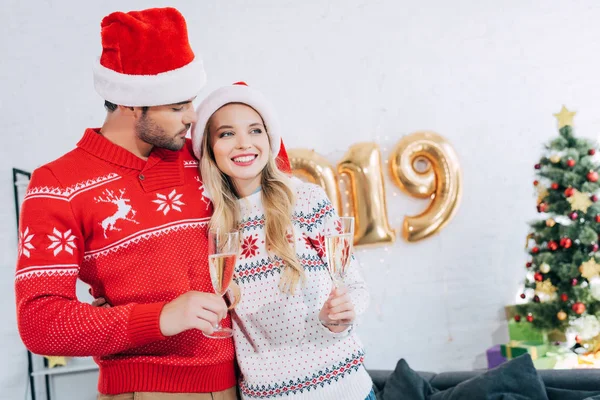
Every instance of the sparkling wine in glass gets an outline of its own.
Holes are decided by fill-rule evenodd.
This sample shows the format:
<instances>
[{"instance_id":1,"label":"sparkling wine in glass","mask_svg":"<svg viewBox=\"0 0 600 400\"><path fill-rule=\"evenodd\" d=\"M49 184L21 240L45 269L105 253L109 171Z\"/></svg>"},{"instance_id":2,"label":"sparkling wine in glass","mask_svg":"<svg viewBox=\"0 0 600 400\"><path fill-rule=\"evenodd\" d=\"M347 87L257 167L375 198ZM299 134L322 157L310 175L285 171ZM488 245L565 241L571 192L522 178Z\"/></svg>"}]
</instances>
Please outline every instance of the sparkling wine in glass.
<instances>
[{"instance_id":1,"label":"sparkling wine in glass","mask_svg":"<svg viewBox=\"0 0 600 400\"><path fill-rule=\"evenodd\" d=\"M351 262L351 258L354 238L354 217L340 217L339 222L336 227L336 232L326 236L325 241L328 269L334 285L337 288L345 286L344 280ZM322 321L327 325L352 325L352 323L341 321Z\"/></svg>"},{"instance_id":2,"label":"sparkling wine in glass","mask_svg":"<svg viewBox=\"0 0 600 400\"><path fill-rule=\"evenodd\" d=\"M236 231L225 231L217 229L209 230L208 245L208 261L210 276L213 288L217 295L222 296L226 293L233 279L239 248L239 233ZM220 321L215 328L213 333L209 335L205 333L205 336L213 338L227 338L233 336L233 329L221 327Z\"/></svg>"},{"instance_id":3,"label":"sparkling wine in glass","mask_svg":"<svg viewBox=\"0 0 600 400\"><path fill-rule=\"evenodd\" d=\"M340 223L336 228L336 232L325 237L325 243L329 272L336 287L343 286L347 270L350 264L353 245L354 227L354 217L340 217Z\"/></svg>"}]
</instances>

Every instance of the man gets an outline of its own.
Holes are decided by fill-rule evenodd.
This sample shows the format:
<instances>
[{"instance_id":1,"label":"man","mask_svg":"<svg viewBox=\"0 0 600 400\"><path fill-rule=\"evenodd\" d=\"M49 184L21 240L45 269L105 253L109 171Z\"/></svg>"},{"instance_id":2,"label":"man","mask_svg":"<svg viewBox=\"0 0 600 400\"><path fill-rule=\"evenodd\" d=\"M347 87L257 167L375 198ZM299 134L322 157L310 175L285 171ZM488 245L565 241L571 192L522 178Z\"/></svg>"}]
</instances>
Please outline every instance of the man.
<instances>
[{"instance_id":1,"label":"man","mask_svg":"<svg viewBox=\"0 0 600 400\"><path fill-rule=\"evenodd\" d=\"M231 326L224 300L214 294L207 267L207 226L212 210L209 200L203 196L203 187L186 133L196 118L191 102L206 82L202 61L196 58L188 42L186 23L182 15L173 7L107 15L102 22L102 54L94 70L95 88L106 101L107 117L101 129L87 129L74 150L34 171L22 208L18 260L15 282L19 330L24 343L33 352L46 355L77 356L94 356L100 368L99 399L110 399L119 394L129 394L137 399L178 399L176 393L197 393L192 399L235 399L234 347L231 339L216 340L205 337L222 318L222 326ZM89 284L95 297L105 298L112 308L94 307L77 300L75 290L77 277Z\"/></svg>"}]
</instances>

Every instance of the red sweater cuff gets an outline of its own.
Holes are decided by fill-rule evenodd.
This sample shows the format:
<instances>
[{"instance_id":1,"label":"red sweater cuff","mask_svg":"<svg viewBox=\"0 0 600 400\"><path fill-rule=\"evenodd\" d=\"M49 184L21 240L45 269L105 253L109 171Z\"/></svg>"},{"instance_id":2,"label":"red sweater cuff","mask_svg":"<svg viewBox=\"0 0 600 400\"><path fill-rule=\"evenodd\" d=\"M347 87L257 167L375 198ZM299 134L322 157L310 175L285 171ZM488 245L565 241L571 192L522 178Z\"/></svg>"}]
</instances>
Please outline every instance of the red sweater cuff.
<instances>
[{"instance_id":1,"label":"red sweater cuff","mask_svg":"<svg viewBox=\"0 0 600 400\"><path fill-rule=\"evenodd\" d=\"M161 303L141 304L136 304L133 308L129 317L128 334L130 340L135 347L161 340L167 338L160 332L160 315L166 302L159 302Z\"/></svg>"}]
</instances>

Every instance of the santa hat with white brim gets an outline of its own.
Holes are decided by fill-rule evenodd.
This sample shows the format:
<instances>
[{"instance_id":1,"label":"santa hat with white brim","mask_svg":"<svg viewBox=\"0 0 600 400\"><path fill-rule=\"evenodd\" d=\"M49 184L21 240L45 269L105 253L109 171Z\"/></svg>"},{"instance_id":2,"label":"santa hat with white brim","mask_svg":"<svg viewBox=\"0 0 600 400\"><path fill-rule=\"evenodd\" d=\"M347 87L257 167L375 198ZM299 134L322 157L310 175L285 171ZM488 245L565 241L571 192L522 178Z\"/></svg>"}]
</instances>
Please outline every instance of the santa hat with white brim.
<instances>
[{"instance_id":1,"label":"santa hat with white brim","mask_svg":"<svg viewBox=\"0 0 600 400\"><path fill-rule=\"evenodd\" d=\"M188 40L187 26L184 18L178 10L170 8L154 8L140 11L122 12L115 12L105 17L101 22L102 53L94 66L94 87L102 98L114 104L126 106L152 106L174 104L194 98L206 84L206 76L202 60L194 55Z\"/></svg>"}]
</instances>

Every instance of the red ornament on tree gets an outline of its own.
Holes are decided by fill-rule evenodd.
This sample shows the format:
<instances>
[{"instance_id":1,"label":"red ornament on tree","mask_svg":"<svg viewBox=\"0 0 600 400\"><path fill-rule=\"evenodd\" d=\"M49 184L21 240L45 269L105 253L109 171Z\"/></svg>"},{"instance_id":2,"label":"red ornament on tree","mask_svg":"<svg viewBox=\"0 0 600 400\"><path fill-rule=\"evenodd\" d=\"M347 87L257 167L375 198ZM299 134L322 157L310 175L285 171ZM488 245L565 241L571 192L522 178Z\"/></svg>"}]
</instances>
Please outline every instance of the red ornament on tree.
<instances>
[{"instance_id":1,"label":"red ornament on tree","mask_svg":"<svg viewBox=\"0 0 600 400\"><path fill-rule=\"evenodd\" d=\"M596 152L595 149L589 149L588 151L588 155L592 155L591 156L595 155Z\"/></svg>"},{"instance_id":2,"label":"red ornament on tree","mask_svg":"<svg viewBox=\"0 0 600 400\"><path fill-rule=\"evenodd\" d=\"M590 198L592 202L597 202L598 200L598 196L596 195L592 195Z\"/></svg>"},{"instance_id":3,"label":"red ornament on tree","mask_svg":"<svg viewBox=\"0 0 600 400\"><path fill-rule=\"evenodd\" d=\"M543 280L543 276L542 274L538 272L539 273L535 273L534 276L535 281L541 282Z\"/></svg>"},{"instance_id":4,"label":"red ornament on tree","mask_svg":"<svg viewBox=\"0 0 600 400\"><path fill-rule=\"evenodd\" d=\"M534 318L532 314L528 314L526 318L528 322L532 322Z\"/></svg>"},{"instance_id":5,"label":"red ornament on tree","mask_svg":"<svg viewBox=\"0 0 600 400\"><path fill-rule=\"evenodd\" d=\"M526 264L526 268L530 268L532 265L532 263L531 262L527 262Z\"/></svg>"},{"instance_id":6,"label":"red ornament on tree","mask_svg":"<svg viewBox=\"0 0 600 400\"><path fill-rule=\"evenodd\" d=\"M514 319L516 322L520 322L521 321L521 317L520 315L516 315L515 314Z\"/></svg>"},{"instance_id":7,"label":"red ornament on tree","mask_svg":"<svg viewBox=\"0 0 600 400\"><path fill-rule=\"evenodd\" d=\"M553 183L552 182L551 187L553 190L557 190L559 187L558 183Z\"/></svg>"},{"instance_id":8,"label":"red ornament on tree","mask_svg":"<svg viewBox=\"0 0 600 400\"><path fill-rule=\"evenodd\" d=\"M572 240L569 238L561 238L560 241L560 246L566 249L570 248L572 245Z\"/></svg>"},{"instance_id":9,"label":"red ornament on tree","mask_svg":"<svg viewBox=\"0 0 600 400\"><path fill-rule=\"evenodd\" d=\"M595 221L598 223L600 223L600 214L597 214L595 217ZM600 234L599 237L600 239Z\"/></svg>"},{"instance_id":10,"label":"red ornament on tree","mask_svg":"<svg viewBox=\"0 0 600 400\"><path fill-rule=\"evenodd\" d=\"M541 213L546 212L547 208L547 206L544 202L540 203L537 207L538 212Z\"/></svg>"},{"instance_id":11,"label":"red ornament on tree","mask_svg":"<svg viewBox=\"0 0 600 400\"><path fill-rule=\"evenodd\" d=\"M558 243L554 241L549 241L548 244L548 248L552 251L556 251L558 248Z\"/></svg>"},{"instance_id":12,"label":"red ornament on tree","mask_svg":"<svg viewBox=\"0 0 600 400\"><path fill-rule=\"evenodd\" d=\"M573 278L571 281L571 285L574 286L575 286L579 283L578 282L577 278Z\"/></svg>"},{"instance_id":13,"label":"red ornament on tree","mask_svg":"<svg viewBox=\"0 0 600 400\"><path fill-rule=\"evenodd\" d=\"M574 211L573 212L569 214L570 219L572 220L576 220L578 217L578 213Z\"/></svg>"},{"instance_id":14,"label":"red ornament on tree","mask_svg":"<svg viewBox=\"0 0 600 400\"><path fill-rule=\"evenodd\" d=\"M566 293L562 293L560 297L562 302L567 302L568 300L568 295Z\"/></svg>"},{"instance_id":15,"label":"red ornament on tree","mask_svg":"<svg viewBox=\"0 0 600 400\"><path fill-rule=\"evenodd\" d=\"M566 197L571 197L574 193L574 189L571 187L569 187L565 189L564 193Z\"/></svg>"},{"instance_id":16,"label":"red ornament on tree","mask_svg":"<svg viewBox=\"0 0 600 400\"><path fill-rule=\"evenodd\" d=\"M540 301L540 299L538 295L535 295L533 299L534 302L539 303Z\"/></svg>"},{"instance_id":17,"label":"red ornament on tree","mask_svg":"<svg viewBox=\"0 0 600 400\"><path fill-rule=\"evenodd\" d=\"M539 181L535 180L534 179L533 185L536 186L539 184Z\"/></svg>"},{"instance_id":18,"label":"red ornament on tree","mask_svg":"<svg viewBox=\"0 0 600 400\"><path fill-rule=\"evenodd\" d=\"M595 171L590 171L587 175L587 177L588 181L593 182L597 182L599 177L597 172Z\"/></svg>"},{"instance_id":19,"label":"red ornament on tree","mask_svg":"<svg viewBox=\"0 0 600 400\"><path fill-rule=\"evenodd\" d=\"M577 302L572 305L572 309L576 314L580 315L586 310L586 306L582 303L581 302Z\"/></svg>"},{"instance_id":20,"label":"red ornament on tree","mask_svg":"<svg viewBox=\"0 0 600 400\"><path fill-rule=\"evenodd\" d=\"M526 297L526 296L523 292L520 296L521 299L525 299Z\"/></svg>"},{"instance_id":21,"label":"red ornament on tree","mask_svg":"<svg viewBox=\"0 0 600 400\"><path fill-rule=\"evenodd\" d=\"M599 245L596 243L594 243L591 247L591 251L593 252L597 252L599 249Z\"/></svg>"},{"instance_id":22,"label":"red ornament on tree","mask_svg":"<svg viewBox=\"0 0 600 400\"><path fill-rule=\"evenodd\" d=\"M542 166L538 163L539 164L535 164L534 167L534 168L539 170L541 167Z\"/></svg>"},{"instance_id":23,"label":"red ornament on tree","mask_svg":"<svg viewBox=\"0 0 600 400\"><path fill-rule=\"evenodd\" d=\"M538 247L533 247L531 251L532 251L533 254L538 254L540 250L539 249Z\"/></svg>"},{"instance_id":24,"label":"red ornament on tree","mask_svg":"<svg viewBox=\"0 0 600 400\"><path fill-rule=\"evenodd\" d=\"M571 168L575 166L576 162L574 161L576 160L571 159L567 160L567 166Z\"/></svg>"}]
</instances>

